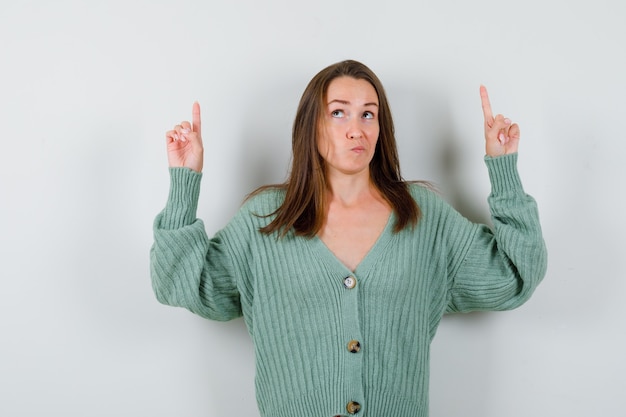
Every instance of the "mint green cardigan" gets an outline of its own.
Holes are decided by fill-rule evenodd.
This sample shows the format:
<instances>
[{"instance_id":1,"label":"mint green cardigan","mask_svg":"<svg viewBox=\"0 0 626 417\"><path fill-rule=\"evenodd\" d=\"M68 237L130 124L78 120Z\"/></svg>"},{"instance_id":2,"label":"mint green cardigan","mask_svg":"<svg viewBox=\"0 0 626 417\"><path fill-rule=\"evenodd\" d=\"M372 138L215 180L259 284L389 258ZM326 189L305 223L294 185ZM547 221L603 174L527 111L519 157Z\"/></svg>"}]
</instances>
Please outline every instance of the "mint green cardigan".
<instances>
[{"instance_id":1,"label":"mint green cardigan","mask_svg":"<svg viewBox=\"0 0 626 417\"><path fill-rule=\"evenodd\" d=\"M258 406L262 417L330 417L334 416L415 417L428 416L429 347L444 313L512 309L527 301L545 274L547 257L535 201L523 191L516 166L517 154L494 158L485 157L493 190L488 198L494 228L469 222L436 194L420 185L409 186L424 215L416 227L393 233L394 215L367 256L353 273L337 260L320 239L300 237L292 233L282 238L257 231L270 220L262 215L271 213L280 205L285 193L277 190L264 192L247 201L227 226L208 239L202 220L195 218L202 175L185 168L170 169L171 186L167 205L154 222L154 244L151 250L151 273L154 292L161 303L183 307L205 318L224 321L243 316L254 345L256 360L256 389Z\"/></svg>"}]
</instances>

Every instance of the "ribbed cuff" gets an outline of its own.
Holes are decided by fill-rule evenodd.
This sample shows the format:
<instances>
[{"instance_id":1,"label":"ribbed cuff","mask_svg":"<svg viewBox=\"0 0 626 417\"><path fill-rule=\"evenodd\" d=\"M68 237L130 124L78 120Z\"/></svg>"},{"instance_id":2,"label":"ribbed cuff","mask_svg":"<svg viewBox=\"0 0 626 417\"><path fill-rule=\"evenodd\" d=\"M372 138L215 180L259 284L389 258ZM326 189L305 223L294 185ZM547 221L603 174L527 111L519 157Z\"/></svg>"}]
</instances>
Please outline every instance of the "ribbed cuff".
<instances>
[{"instance_id":1,"label":"ribbed cuff","mask_svg":"<svg viewBox=\"0 0 626 417\"><path fill-rule=\"evenodd\" d=\"M190 224L195 222L199 196L202 174L187 168L170 168L170 189L167 203L161 217L160 226L164 229L176 229Z\"/></svg>"},{"instance_id":2,"label":"ribbed cuff","mask_svg":"<svg viewBox=\"0 0 626 417\"><path fill-rule=\"evenodd\" d=\"M504 155L495 157L485 156L485 162L487 166L492 189L492 194L499 194L514 191L523 191L521 180L517 168L517 162L518 156L517 152L512 154Z\"/></svg>"}]
</instances>

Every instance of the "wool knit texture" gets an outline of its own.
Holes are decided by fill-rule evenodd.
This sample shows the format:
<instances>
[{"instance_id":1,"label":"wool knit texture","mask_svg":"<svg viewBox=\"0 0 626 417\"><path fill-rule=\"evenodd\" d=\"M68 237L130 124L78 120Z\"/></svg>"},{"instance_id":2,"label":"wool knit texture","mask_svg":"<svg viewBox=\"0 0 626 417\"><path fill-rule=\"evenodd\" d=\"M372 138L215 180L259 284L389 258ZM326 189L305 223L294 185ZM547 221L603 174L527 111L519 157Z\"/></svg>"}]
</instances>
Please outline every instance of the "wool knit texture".
<instances>
[{"instance_id":1,"label":"wool knit texture","mask_svg":"<svg viewBox=\"0 0 626 417\"><path fill-rule=\"evenodd\" d=\"M535 201L524 192L516 167L517 153L495 158L485 157L493 192L488 199L494 228L470 222L432 191L414 184L409 187L423 214L417 226L393 233L395 217L392 213L386 228L354 272L345 267L319 239L298 236L291 232L282 238L258 232L272 217L262 217L274 211L284 199L284 191L270 189L248 200L230 222L212 238L208 238L203 222L196 217L201 175L185 168L170 168L171 187L166 207L154 220L154 244L151 250L151 273L154 292L161 303L183 307L203 317L223 321L243 316L254 345L256 360L256 396L262 417L317 417L350 416L346 405L352 401L360 403L359 417L427 417L430 345L444 313L480 310L508 310L527 301L546 272L547 257ZM353 354L346 345L355 339L362 348ZM357 280L353 289L343 285L346 276Z\"/></svg>"}]
</instances>

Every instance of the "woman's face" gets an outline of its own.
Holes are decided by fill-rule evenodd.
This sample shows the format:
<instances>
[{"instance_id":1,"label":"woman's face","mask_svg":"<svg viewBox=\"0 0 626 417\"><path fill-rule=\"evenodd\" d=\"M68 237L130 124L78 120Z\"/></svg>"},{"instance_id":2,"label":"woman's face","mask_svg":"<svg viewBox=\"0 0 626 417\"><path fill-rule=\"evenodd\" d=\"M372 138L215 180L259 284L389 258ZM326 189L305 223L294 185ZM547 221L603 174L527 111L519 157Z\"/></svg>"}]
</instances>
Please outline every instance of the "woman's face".
<instances>
[{"instance_id":1,"label":"woman's face","mask_svg":"<svg viewBox=\"0 0 626 417\"><path fill-rule=\"evenodd\" d=\"M369 164L373 157L379 134L379 105L377 93L372 85L367 81L344 76L334 79L328 87L324 111L319 129L320 133L317 144L319 153L325 160L328 174L332 176L337 174L352 175L369 171Z\"/></svg>"}]
</instances>

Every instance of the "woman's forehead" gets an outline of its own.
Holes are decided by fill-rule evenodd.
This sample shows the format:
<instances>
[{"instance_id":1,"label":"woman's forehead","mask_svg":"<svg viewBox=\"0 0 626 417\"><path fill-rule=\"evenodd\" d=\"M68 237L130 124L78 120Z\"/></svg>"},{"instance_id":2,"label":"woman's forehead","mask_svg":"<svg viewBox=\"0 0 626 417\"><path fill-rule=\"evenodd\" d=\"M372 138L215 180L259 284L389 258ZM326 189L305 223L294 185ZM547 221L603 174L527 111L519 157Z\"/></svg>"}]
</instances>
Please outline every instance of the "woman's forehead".
<instances>
[{"instance_id":1,"label":"woman's forehead","mask_svg":"<svg viewBox=\"0 0 626 417\"><path fill-rule=\"evenodd\" d=\"M346 76L342 76L331 81L326 92L326 104L336 101L348 104L371 105L378 105L378 95L375 89L369 81L362 79L358 79Z\"/></svg>"}]
</instances>

